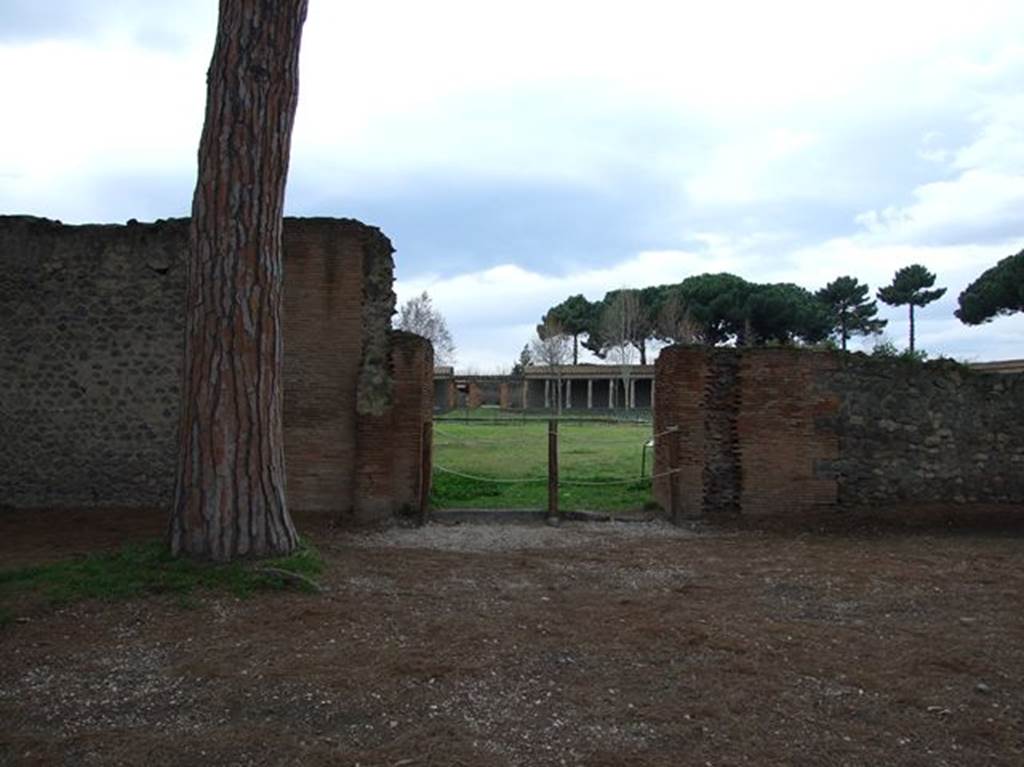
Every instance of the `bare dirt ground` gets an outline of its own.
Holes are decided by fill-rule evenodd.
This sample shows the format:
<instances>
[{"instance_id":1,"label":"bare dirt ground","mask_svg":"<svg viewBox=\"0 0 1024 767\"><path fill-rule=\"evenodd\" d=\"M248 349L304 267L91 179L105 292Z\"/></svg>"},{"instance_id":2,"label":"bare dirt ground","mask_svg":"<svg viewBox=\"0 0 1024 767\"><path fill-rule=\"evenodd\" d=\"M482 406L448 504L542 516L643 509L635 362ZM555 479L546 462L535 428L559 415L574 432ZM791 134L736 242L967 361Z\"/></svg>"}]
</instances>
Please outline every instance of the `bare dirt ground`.
<instances>
[{"instance_id":1,"label":"bare dirt ground","mask_svg":"<svg viewBox=\"0 0 1024 767\"><path fill-rule=\"evenodd\" d=\"M326 559L325 594L272 593L242 600L205 595L189 606L158 597L118 604L86 603L58 610L29 602L15 606L23 620L0 630L0 764L448 765L1024 765L1024 523L962 528L849 525L841 529L798 526L768 530L701 527L677 529L658 523L567 524L563 528L465 525L359 534L335 530L308 518L299 524ZM6 567L159 534L163 521L149 513L0 513L0 556Z\"/></svg>"}]
</instances>

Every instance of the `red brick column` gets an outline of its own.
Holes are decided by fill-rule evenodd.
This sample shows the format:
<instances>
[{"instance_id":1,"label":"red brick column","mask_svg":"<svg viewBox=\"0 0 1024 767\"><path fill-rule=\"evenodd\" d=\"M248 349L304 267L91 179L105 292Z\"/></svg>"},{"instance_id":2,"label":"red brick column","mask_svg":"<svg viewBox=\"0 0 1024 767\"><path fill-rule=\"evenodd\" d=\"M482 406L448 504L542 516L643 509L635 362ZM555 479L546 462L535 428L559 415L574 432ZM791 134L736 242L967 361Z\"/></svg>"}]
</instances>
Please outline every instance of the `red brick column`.
<instances>
[{"instance_id":1,"label":"red brick column","mask_svg":"<svg viewBox=\"0 0 1024 767\"><path fill-rule=\"evenodd\" d=\"M681 513L688 516L703 513L703 471L705 460L704 395L706 386L708 363L706 350L694 347L670 347L661 351L655 366L655 385L657 393L653 417L655 438L654 472L655 477L669 470L669 439L678 439L680 470L678 476ZM654 481L654 497L663 508L669 509L670 477L662 477ZM680 429L675 437L663 433L674 425Z\"/></svg>"},{"instance_id":2,"label":"red brick column","mask_svg":"<svg viewBox=\"0 0 1024 767\"><path fill-rule=\"evenodd\" d=\"M739 373L741 405L736 424L743 477L740 505L744 514L776 516L808 513L837 504L837 482L824 467L839 457L839 439L833 429L818 425L821 419L838 412L839 397L823 388L826 374L836 369L837 361L834 354L792 349L752 349L742 351Z\"/></svg>"},{"instance_id":3,"label":"red brick column","mask_svg":"<svg viewBox=\"0 0 1024 767\"><path fill-rule=\"evenodd\" d=\"M662 351L656 365L656 400L653 420L656 436L672 426L679 426L680 498L683 515L737 510L749 515L793 515L820 510L838 504L838 487L831 465L839 456L839 437L829 421L839 410L839 397L826 383L837 366L836 355L797 349L706 349L694 347L671 347ZM657 476L669 470L668 436L660 436L656 445L654 471ZM655 497L666 510L669 505L668 477L655 480Z\"/></svg>"},{"instance_id":4,"label":"red brick column","mask_svg":"<svg viewBox=\"0 0 1024 767\"><path fill-rule=\"evenodd\" d=\"M386 524L397 513L417 513L424 482L429 482L429 459L425 460L425 424L432 423L433 403L433 351L428 341L413 334L394 332L391 339L390 366L393 386L391 405L380 415L360 414L357 418L357 453L355 469L355 499L351 521L357 524Z\"/></svg>"}]
</instances>

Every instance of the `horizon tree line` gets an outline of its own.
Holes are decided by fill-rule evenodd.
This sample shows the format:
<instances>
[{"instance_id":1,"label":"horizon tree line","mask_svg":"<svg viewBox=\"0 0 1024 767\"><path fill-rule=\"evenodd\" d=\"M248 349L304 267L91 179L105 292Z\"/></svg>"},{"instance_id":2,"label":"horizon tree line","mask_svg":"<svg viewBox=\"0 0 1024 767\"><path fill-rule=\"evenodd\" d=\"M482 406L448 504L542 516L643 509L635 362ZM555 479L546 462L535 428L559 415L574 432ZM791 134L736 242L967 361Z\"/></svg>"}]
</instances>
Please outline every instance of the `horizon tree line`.
<instances>
[{"instance_id":1,"label":"horizon tree line","mask_svg":"<svg viewBox=\"0 0 1024 767\"><path fill-rule=\"evenodd\" d=\"M688 277L679 283L608 291L600 301L590 301L579 293L548 309L537 326L537 338L542 342L555 335L571 338L571 364L579 364L580 346L601 359L624 359L623 350L628 347L646 365L651 344L692 344L712 346L816 345L832 343L845 352L852 337L880 335L889 321L878 317L878 301L893 306L907 306L910 324L908 354L920 356L916 348L915 311L944 296L947 288L933 288L936 276L919 263L898 269L890 283L870 297L870 287L849 275L840 276L815 292L791 283L755 283L729 273L707 273ZM956 316L969 325L988 320L996 313L1019 311L1024 302L1024 251L990 270L964 291ZM992 305L999 305L984 320L970 321ZM521 358L516 365L523 368L526 359Z\"/></svg>"}]
</instances>

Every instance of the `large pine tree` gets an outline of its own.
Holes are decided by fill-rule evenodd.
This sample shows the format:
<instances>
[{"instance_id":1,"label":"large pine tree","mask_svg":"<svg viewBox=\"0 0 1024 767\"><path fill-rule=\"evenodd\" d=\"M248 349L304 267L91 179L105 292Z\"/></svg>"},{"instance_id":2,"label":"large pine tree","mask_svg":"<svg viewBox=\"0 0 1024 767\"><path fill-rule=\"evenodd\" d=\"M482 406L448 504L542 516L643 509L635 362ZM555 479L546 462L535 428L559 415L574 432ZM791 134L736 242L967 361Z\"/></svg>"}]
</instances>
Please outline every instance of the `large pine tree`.
<instances>
[{"instance_id":1,"label":"large pine tree","mask_svg":"<svg viewBox=\"0 0 1024 767\"><path fill-rule=\"evenodd\" d=\"M552 307L546 312L536 330L543 340L547 327L557 327L563 333L573 337L573 355L572 364L577 366L579 355L579 335L592 332L597 319L598 307L580 294L569 297L561 303Z\"/></svg>"},{"instance_id":2,"label":"large pine tree","mask_svg":"<svg viewBox=\"0 0 1024 767\"><path fill-rule=\"evenodd\" d=\"M920 264L914 264L897 270L891 284L878 290L877 295L878 299L891 306L907 305L909 309L909 350L912 355L915 350L915 307L922 307L942 297L946 292L946 288L929 289L934 285L936 276Z\"/></svg>"},{"instance_id":3,"label":"large pine tree","mask_svg":"<svg viewBox=\"0 0 1024 767\"><path fill-rule=\"evenodd\" d=\"M286 506L282 413L282 217L292 131L298 96L298 58L308 0L221 0L216 41L208 76L206 115L198 155L198 178L193 200L187 280L186 334L177 477L170 526L171 551L222 562L241 556L285 555L296 547L297 535Z\"/></svg>"},{"instance_id":4,"label":"large pine tree","mask_svg":"<svg viewBox=\"0 0 1024 767\"><path fill-rule=\"evenodd\" d=\"M854 335L868 335L878 333L887 325L887 320L876 318L878 309L876 301L868 299L869 287L851 276L842 276L829 283L815 294L818 299L826 307L832 327L832 332L839 337L842 350L846 351L849 338Z\"/></svg>"},{"instance_id":5,"label":"large pine tree","mask_svg":"<svg viewBox=\"0 0 1024 767\"><path fill-rule=\"evenodd\" d=\"M988 269L962 291L958 298L958 308L955 313L956 317L966 324L975 325L991 321L994 317L1024 311L1024 250L1018 253L1000 260L996 265Z\"/></svg>"}]
</instances>

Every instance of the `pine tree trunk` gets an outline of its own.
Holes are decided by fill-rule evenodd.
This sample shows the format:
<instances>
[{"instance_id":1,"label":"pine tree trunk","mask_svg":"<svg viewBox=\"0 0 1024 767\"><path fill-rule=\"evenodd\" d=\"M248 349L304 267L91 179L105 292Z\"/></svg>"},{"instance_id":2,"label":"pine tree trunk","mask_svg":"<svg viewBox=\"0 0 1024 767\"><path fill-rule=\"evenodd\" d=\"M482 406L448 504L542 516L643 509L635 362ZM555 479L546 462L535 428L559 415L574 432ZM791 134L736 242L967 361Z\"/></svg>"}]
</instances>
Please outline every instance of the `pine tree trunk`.
<instances>
[{"instance_id":1,"label":"pine tree trunk","mask_svg":"<svg viewBox=\"0 0 1024 767\"><path fill-rule=\"evenodd\" d=\"M573 334L573 366L578 365L578 334Z\"/></svg>"},{"instance_id":2,"label":"pine tree trunk","mask_svg":"<svg viewBox=\"0 0 1024 767\"><path fill-rule=\"evenodd\" d=\"M914 306L911 302L909 305L909 349L912 356L915 349L915 329Z\"/></svg>"},{"instance_id":3,"label":"pine tree trunk","mask_svg":"<svg viewBox=\"0 0 1024 767\"><path fill-rule=\"evenodd\" d=\"M173 553L220 561L246 556L282 555L294 550L298 537L286 507L282 414L282 216L292 130L298 95L298 57L308 0L221 0L216 43L208 75L206 116L199 149L198 178L193 201L187 281L186 333L177 476L170 526L170 542Z\"/></svg>"}]
</instances>

